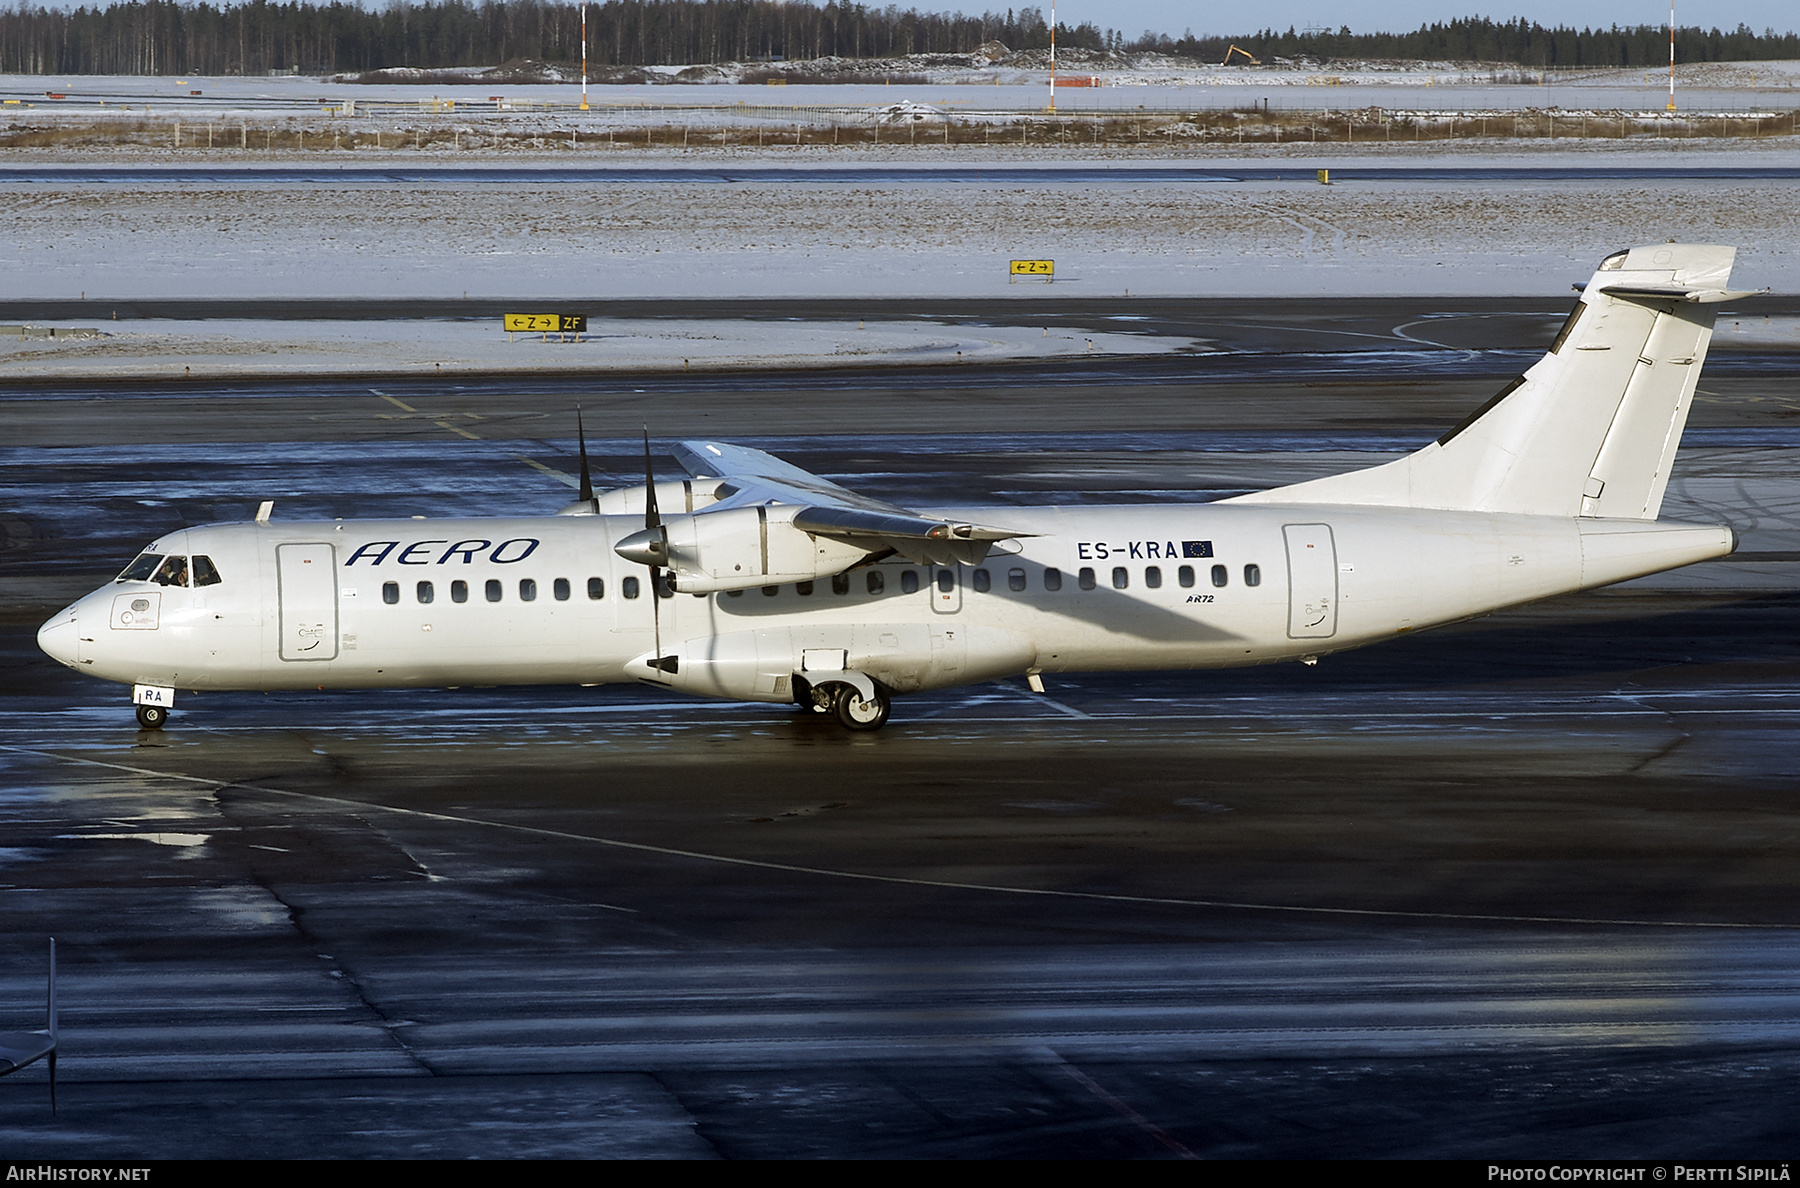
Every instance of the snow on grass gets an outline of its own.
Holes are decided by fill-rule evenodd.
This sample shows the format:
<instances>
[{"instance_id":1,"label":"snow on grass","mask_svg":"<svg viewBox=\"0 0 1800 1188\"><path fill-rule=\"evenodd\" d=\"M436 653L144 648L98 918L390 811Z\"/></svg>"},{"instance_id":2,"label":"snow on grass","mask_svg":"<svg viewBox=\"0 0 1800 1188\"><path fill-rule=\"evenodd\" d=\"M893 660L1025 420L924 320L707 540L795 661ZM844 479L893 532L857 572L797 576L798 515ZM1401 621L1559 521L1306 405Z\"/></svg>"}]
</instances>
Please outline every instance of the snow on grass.
<instances>
[{"instance_id":1,"label":"snow on grass","mask_svg":"<svg viewBox=\"0 0 1800 1188\"><path fill-rule=\"evenodd\" d=\"M1610 251L1665 239L1738 245L1738 285L1800 291L1800 211L1790 180L1632 179L1381 181L1344 178L1320 187L1314 168L1447 158L1341 152L1297 157L1293 174L1278 181L1216 182L1137 180L1068 185L1005 181L880 180L822 184L615 181L606 184L533 182L526 171L497 186L463 181L286 185L209 180L141 183L0 182L10 232L0 247L12 299L206 297L516 297L520 299L843 297L849 317L858 298L1148 296L1560 295ZM1009 259L1055 259L1056 284L1009 284ZM1707 161L1793 164L1791 151L1720 155ZM801 163L813 158L760 154L738 160ZM1457 163L1503 163L1524 158L1474 156ZM1638 153L1603 158L1619 163L1659 159Z\"/></svg>"},{"instance_id":2,"label":"snow on grass","mask_svg":"<svg viewBox=\"0 0 1800 1188\"><path fill-rule=\"evenodd\" d=\"M588 333L571 336L507 334L495 318L482 320L371 321L127 320L100 322L101 337L47 340L0 336L0 376L12 379L160 377L211 378L231 375L385 373L443 375L747 369L1003 361L1097 354L1161 354L1192 345L1178 338L1009 327L966 327L919 321L769 323L726 320L590 320ZM534 303L522 302L520 312L533 312Z\"/></svg>"},{"instance_id":3,"label":"snow on grass","mask_svg":"<svg viewBox=\"0 0 1800 1188\"><path fill-rule=\"evenodd\" d=\"M1014 55L1023 65L971 67L889 62L745 64L645 69L641 74L696 82L589 86L590 111L576 112L581 93L577 74L547 82L470 80L468 71L418 72L368 84L299 76L253 78L0 75L0 94L12 119L89 119L127 115L206 120L269 119L343 111L346 101L389 117L402 108L437 119L538 119L550 108L594 126L646 111L686 111L682 122L768 117L782 109L813 107L875 108L897 103L918 103L948 110L1038 112L1049 100L1047 69L1031 55ZM1338 110L1375 107L1449 110L1555 108L1601 110L1662 110L1668 74L1653 68L1553 72L1455 63L1339 63L1307 66L1221 67L1147 54L1124 60L1067 61L1063 73L1096 77L1101 86L1056 89L1059 111L1189 111L1267 105L1272 110ZM1800 62L1682 63L1676 70L1681 110L1792 109L1800 100ZM848 81L772 87L736 81L772 69Z\"/></svg>"}]
</instances>

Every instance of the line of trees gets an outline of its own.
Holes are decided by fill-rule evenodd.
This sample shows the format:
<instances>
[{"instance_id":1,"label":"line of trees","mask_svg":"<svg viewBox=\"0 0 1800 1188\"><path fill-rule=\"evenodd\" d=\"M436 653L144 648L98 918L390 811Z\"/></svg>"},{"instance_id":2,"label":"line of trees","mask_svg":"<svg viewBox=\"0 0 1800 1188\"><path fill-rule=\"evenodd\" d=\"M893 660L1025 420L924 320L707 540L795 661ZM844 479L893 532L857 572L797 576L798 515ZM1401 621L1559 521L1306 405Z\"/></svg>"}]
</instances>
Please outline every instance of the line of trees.
<instances>
[{"instance_id":1,"label":"line of trees","mask_svg":"<svg viewBox=\"0 0 1800 1188\"><path fill-rule=\"evenodd\" d=\"M401 0L375 12L354 4L254 1L233 5L146 0L124 0L103 7L0 9L0 73L253 75L292 70L317 74L396 67L473 67L523 60L566 62L580 58L580 5L552 0ZM588 6L588 58L597 65L645 66L824 57L887 57L918 53L969 53L996 39L1013 49L1048 46L1049 31L1040 9L972 16L834 2L821 6L777 0L606 0ZM1059 25L1058 44L1100 50L1122 45L1122 35L1090 25Z\"/></svg>"},{"instance_id":2,"label":"line of trees","mask_svg":"<svg viewBox=\"0 0 1800 1188\"><path fill-rule=\"evenodd\" d=\"M252 0L236 5L170 0L119 0L106 6L51 9L20 2L0 12L0 72L34 74L260 74L293 70L317 74L397 67L477 67L522 60L566 62L580 58L580 8L564 0L399 0L376 12L353 3ZM595 65L624 67L789 59L891 57L917 53L968 54L995 40L1014 50L1045 48L1050 34L1042 10L1034 7L976 16L834 2L819 5L781 0L608 0L588 7L589 58ZM1404 58L1473 60L1547 67L1650 65L1667 60L1667 30L1652 26L1594 30L1474 19L1424 26L1409 35L1275 31L1225 38L1146 34L1135 42L1089 23L1057 26L1058 46L1096 51L1153 50L1218 62L1233 42L1262 59ZM1682 62L1800 57L1800 37L1734 30L1679 29L1676 49Z\"/></svg>"},{"instance_id":3,"label":"line of trees","mask_svg":"<svg viewBox=\"0 0 1800 1188\"><path fill-rule=\"evenodd\" d=\"M1191 32L1178 40L1150 32L1126 48L1156 51L1220 62L1233 43L1265 62L1275 59L1388 59L1469 61L1551 68L1666 66L1669 56L1668 27L1651 25L1600 29L1549 28L1519 19L1503 23L1481 18L1428 24L1411 33L1353 34L1347 26L1336 31L1278 32L1271 30L1239 37L1195 37ZM1800 59L1800 36L1768 30L1759 35L1741 23L1734 31L1676 28L1676 54L1679 62Z\"/></svg>"}]
</instances>

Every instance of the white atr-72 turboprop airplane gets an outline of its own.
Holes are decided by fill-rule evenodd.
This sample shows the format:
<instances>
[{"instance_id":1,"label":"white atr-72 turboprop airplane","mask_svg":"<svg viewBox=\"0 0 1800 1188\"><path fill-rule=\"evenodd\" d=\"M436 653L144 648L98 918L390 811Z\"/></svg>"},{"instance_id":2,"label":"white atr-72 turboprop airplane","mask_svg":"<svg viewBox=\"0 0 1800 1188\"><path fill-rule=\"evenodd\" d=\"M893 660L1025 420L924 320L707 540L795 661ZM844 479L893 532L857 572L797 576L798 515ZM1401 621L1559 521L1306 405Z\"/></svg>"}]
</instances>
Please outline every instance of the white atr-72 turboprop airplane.
<instances>
[{"instance_id":1,"label":"white atr-72 turboprop airplane","mask_svg":"<svg viewBox=\"0 0 1800 1188\"><path fill-rule=\"evenodd\" d=\"M1737 543L1732 528L1657 522L1719 302L1743 295L1726 290L1734 248L1667 244L1621 252L1603 261L1547 354L1481 409L1415 454L1369 469L1200 505L909 509L864 497L757 451L714 442L683 442L675 451L691 478L593 495L582 447L582 500L552 517L270 523L267 503L255 521L180 529L157 539L117 577L42 625L39 646L72 669L133 686L140 724L161 727L177 691L633 682L732 699L800 704L864 731L885 723L893 695L1023 675L1040 691L1042 673L1224 667L1317 657L1494 610L1723 556Z\"/></svg>"}]
</instances>

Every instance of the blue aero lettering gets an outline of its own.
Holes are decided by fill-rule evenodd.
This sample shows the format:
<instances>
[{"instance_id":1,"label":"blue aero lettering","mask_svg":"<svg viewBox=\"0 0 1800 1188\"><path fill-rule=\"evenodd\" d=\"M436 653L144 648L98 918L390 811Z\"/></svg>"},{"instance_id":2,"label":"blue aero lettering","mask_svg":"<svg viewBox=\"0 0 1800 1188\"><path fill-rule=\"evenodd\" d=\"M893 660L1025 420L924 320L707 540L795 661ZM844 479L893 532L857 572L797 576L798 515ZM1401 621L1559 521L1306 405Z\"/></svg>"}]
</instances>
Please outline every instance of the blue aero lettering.
<instances>
[{"instance_id":1,"label":"blue aero lettering","mask_svg":"<svg viewBox=\"0 0 1800 1188\"><path fill-rule=\"evenodd\" d=\"M485 539L466 539L453 542L447 539L423 540L404 545L399 541L376 541L364 543L354 550L344 564L347 568L366 561L371 567L378 566L392 558L396 564L417 566L449 564L458 559L463 565L472 564L478 554L486 554L485 559L496 564L511 564L526 560L541 543L538 538L512 538L495 543Z\"/></svg>"},{"instance_id":2,"label":"blue aero lettering","mask_svg":"<svg viewBox=\"0 0 1800 1188\"><path fill-rule=\"evenodd\" d=\"M1208 540L1163 541L1141 540L1120 543L1077 541L1078 558L1082 560L1105 560L1111 558L1124 558L1144 560L1164 560L1209 558L1214 555L1212 542Z\"/></svg>"}]
</instances>

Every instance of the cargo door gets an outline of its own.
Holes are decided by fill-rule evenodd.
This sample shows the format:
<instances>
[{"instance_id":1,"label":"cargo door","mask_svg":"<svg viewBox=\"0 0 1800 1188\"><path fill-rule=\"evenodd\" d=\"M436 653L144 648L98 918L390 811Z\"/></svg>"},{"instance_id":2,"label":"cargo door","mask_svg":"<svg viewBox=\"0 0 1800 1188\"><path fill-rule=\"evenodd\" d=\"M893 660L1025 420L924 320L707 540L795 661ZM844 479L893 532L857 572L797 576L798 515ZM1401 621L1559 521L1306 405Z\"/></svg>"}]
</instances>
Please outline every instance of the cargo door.
<instances>
[{"instance_id":1,"label":"cargo door","mask_svg":"<svg viewBox=\"0 0 1800 1188\"><path fill-rule=\"evenodd\" d=\"M1288 636L1295 639L1329 638L1336 633L1337 567L1333 537L1330 527L1324 524L1291 524L1283 527L1288 565L1290 606Z\"/></svg>"},{"instance_id":2,"label":"cargo door","mask_svg":"<svg viewBox=\"0 0 1800 1188\"><path fill-rule=\"evenodd\" d=\"M283 544L277 546L280 635L279 657L284 661L314 661L335 659L338 648L337 593L335 557L332 544Z\"/></svg>"}]
</instances>

